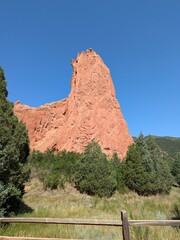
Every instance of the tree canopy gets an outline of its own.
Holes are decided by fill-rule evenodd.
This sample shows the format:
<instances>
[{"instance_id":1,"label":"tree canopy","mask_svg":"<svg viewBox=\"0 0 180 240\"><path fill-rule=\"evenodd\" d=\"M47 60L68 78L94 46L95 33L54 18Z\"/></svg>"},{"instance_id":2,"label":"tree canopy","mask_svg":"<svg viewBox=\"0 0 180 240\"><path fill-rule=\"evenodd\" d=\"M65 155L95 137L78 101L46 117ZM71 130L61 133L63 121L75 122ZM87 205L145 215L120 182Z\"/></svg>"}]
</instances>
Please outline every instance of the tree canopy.
<instances>
[{"instance_id":1,"label":"tree canopy","mask_svg":"<svg viewBox=\"0 0 180 240\"><path fill-rule=\"evenodd\" d=\"M3 70L0 66L0 210L0 215L8 215L9 213L17 210L21 198L24 192L24 182L28 179L29 171L26 165L29 152L29 140L26 128L24 124L18 120L13 111L13 104L7 100L8 92L5 85L7 85Z\"/></svg>"},{"instance_id":2,"label":"tree canopy","mask_svg":"<svg viewBox=\"0 0 180 240\"><path fill-rule=\"evenodd\" d=\"M169 167L163 153L157 145L153 137L151 136L144 138L143 134L140 134L135 143L129 147L125 161L125 182L128 187L132 190L136 191L139 195L150 195L160 193L168 193L170 190L172 185L173 179L172 175L171 175Z\"/></svg>"},{"instance_id":3,"label":"tree canopy","mask_svg":"<svg viewBox=\"0 0 180 240\"><path fill-rule=\"evenodd\" d=\"M97 142L92 142L87 145L87 146L84 153L78 162L76 163L75 167L75 171L74 178L76 186L80 191L86 193L90 195L96 195L102 197L109 197L112 195L116 188L117 184L116 177L116 173L113 167L112 162L109 161L104 153L103 154L100 147Z\"/></svg>"}]
</instances>

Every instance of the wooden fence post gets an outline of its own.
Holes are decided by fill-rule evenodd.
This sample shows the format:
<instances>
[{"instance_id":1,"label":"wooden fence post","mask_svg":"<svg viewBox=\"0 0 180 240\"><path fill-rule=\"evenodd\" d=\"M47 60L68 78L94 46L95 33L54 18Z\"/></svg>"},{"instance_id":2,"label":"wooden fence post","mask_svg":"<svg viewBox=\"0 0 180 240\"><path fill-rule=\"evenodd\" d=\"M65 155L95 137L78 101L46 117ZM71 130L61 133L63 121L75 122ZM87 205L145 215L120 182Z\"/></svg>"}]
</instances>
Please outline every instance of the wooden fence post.
<instances>
[{"instance_id":1,"label":"wooden fence post","mask_svg":"<svg viewBox=\"0 0 180 240\"><path fill-rule=\"evenodd\" d=\"M122 230L123 240L130 240L130 239L129 224L127 215L126 211L122 210L121 213L122 226Z\"/></svg>"}]
</instances>

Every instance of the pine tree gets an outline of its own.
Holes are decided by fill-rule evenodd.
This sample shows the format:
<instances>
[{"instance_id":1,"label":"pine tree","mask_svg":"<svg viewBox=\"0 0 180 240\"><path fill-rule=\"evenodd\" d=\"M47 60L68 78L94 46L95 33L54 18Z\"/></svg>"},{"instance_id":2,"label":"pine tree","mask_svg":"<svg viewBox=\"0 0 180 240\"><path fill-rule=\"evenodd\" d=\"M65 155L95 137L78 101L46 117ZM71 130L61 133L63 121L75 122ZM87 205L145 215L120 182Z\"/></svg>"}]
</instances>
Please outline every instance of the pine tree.
<instances>
[{"instance_id":1,"label":"pine tree","mask_svg":"<svg viewBox=\"0 0 180 240\"><path fill-rule=\"evenodd\" d=\"M0 215L6 215L17 210L22 196L24 192L24 182L28 179L29 172L26 165L29 152L29 141L27 132L24 124L17 119L13 112L13 104L7 100L8 92L6 86L6 81L3 70L0 66L0 210Z\"/></svg>"},{"instance_id":2,"label":"pine tree","mask_svg":"<svg viewBox=\"0 0 180 240\"><path fill-rule=\"evenodd\" d=\"M132 144L129 148L126 156L124 169L125 179L125 183L127 187L131 190L136 192L140 195L149 195L149 177L147 172L144 167L142 162L141 153L138 148L135 144Z\"/></svg>"},{"instance_id":3,"label":"pine tree","mask_svg":"<svg viewBox=\"0 0 180 240\"><path fill-rule=\"evenodd\" d=\"M153 162L150 155L146 141L142 133L141 133L137 139L136 140L136 144L138 149L139 149L141 156L143 164L147 172L152 172L153 170Z\"/></svg>"},{"instance_id":4,"label":"pine tree","mask_svg":"<svg viewBox=\"0 0 180 240\"><path fill-rule=\"evenodd\" d=\"M156 178L155 170L153 160L149 151L148 146L144 137L142 132L136 140L136 145L140 153L142 161L142 163L148 175L148 189L146 189L149 193L150 194L154 194L156 192L156 188L155 184Z\"/></svg>"},{"instance_id":5,"label":"pine tree","mask_svg":"<svg viewBox=\"0 0 180 240\"><path fill-rule=\"evenodd\" d=\"M154 185L154 194L159 193L169 193L173 182L173 178L170 172L170 170L167 162L164 158L164 154L161 150L157 145L154 138L155 137L149 136L146 139L146 141L151 158L153 162L154 168L154 174L155 178Z\"/></svg>"}]
</instances>

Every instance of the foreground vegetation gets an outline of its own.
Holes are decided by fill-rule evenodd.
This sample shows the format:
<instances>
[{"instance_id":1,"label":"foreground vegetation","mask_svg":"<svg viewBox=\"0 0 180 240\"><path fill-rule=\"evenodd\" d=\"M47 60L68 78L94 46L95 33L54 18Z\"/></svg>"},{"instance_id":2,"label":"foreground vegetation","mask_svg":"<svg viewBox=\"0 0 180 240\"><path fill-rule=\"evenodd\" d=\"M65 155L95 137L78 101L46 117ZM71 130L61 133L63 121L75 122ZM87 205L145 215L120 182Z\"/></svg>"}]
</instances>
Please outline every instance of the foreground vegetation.
<instances>
[{"instance_id":1,"label":"foreground vegetation","mask_svg":"<svg viewBox=\"0 0 180 240\"><path fill-rule=\"evenodd\" d=\"M20 122L13 112L13 104L7 100L8 92L6 88L6 82L3 70L0 66L0 217L7 215L18 210L19 204L24 193L24 182L28 180L29 172L27 165L27 158L29 154L29 140L26 128L24 124Z\"/></svg>"},{"instance_id":2,"label":"foreground vegetation","mask_svg":"<svg viewBox=\"0 0 180 240\"><path fill-rule=\"evenodd\" d=\"M155 219L159 220L170 219L175 216L174 209L175 204L180 204L180 188L173 188L169 195L159 195L147 197L137 195L136 193L130 192L126 194L121 194L117 192L110 198L100 198L96 196L89 196L85 194L80 194L71 184L67 184L64 189L52 190L44 191L42 183L38 179L33 179L26 188L27 192L23 198L25 205L21 205L21 213L17 216L26 217L40 217L71 218L94 219L99 219L120 220L120 211L124 209L128 212L129 219ZM122 239L121 233L121 229L117 227L81 226L55 225L19 224L11 224L0 229L0 235L18 236L51 237L90 239ZM180 232L176 228L168 227L131 227L131 240L144 240L159 239L170 240L168 239L178 240Z\"/></svg>"},{"instance_id":3,"label":"foreground vegetation","mask_svg":"<svg viewBox=\"0 0 180 240\"><path fill-rule=\"evenodd\" d=\"M55 153L49 150L44 153L33 151L30 156L29 161L33 176L39 178L43 183L45 189L51 189L63 188L66 182L74 183L76 188L82 193L86 193L91 196L96 195L100 197L111 197L117 189L120 193L125 193L131 190L136 192L140 195L149 196L159 194L169 193L173 184L179 185L180 169L180 155L178 154L176 159L174 159L170 167L169 163L169 157L167 153L162 152L155 142L154 138L150 136L146 139L141 133L135 143L130 146L124 160L120 162L120 160L115 152L111 160L102 151L100 147L95 141L88 144L83 154L63 151L59 153Z\"/></svg>"},{"instance_id":4,"label":"foreground vegetation","mask_svg":"<svg viewBox=\"0 0 180 240\"><path fill-rule=\"evenodd\" d=\"M121 162L115 152L111 159L106 156L96 142L89 143L83 154L63 151L58 153L48 150L44 153L34 151L29 155L29 141L27 131L24 124L17 119L13 112L13 104L7 100L6 82L2 68L0 66L0 170L0 217L18 215L25 217L55 217L66 218L120 219L120 210L125 209L128 213L131 219L180 219L180 155L178 152L175 157L170 156L156 145L155 139L151 136L145 137L141 134L129 148L126 157ZM51 226L27 224L0 224L0 235L47 237L82 238L119 239L120 235L120 229L103 227L57 226ZM179 229L166 227L162 228L142 228L131 228L131 233L132 239L177 239ZM25 187L27 192L23 198L25 182L28 182ZM171 191L173 185L177 187ZM31 178L29 179L31 169Z\"/></svg>"}]
</instances>

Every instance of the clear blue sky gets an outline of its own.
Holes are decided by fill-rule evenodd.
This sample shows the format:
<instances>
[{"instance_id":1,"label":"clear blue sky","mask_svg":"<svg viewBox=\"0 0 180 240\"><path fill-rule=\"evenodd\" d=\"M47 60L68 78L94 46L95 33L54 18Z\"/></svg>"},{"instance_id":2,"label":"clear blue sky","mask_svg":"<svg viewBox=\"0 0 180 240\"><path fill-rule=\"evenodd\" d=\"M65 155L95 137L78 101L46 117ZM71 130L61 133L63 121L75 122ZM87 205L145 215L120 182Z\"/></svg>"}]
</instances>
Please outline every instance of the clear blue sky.
<instances>
[{"instance_id":1,"label":"clear blue sky","mask_svg":"<svg viewBox=\"0 0 180 240\"><path fill-rule=\"evenodd\" d=\"M173 136L180 137L180 36L180 0L60 0L0 0L0 65L4 68L8 84L9 100L14 102L20 99L22 103L32 106L38 106L50 102L66 98L70 91L70 83L72 71L70 60L77 57L77 53L92 47L100 55L110 70L116 91L116 96L119 102L131 135L136 136L142 131L144 135Z\"/></svg>"}]
</instances>

